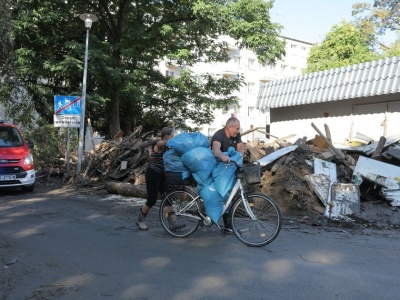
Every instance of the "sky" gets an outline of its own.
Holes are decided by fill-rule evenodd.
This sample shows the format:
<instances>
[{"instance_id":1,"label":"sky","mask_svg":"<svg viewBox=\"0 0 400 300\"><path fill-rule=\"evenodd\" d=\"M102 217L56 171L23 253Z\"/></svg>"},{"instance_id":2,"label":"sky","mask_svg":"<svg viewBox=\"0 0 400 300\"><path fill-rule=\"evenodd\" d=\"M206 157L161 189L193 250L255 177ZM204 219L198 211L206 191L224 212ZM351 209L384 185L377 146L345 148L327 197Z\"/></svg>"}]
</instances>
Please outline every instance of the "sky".
<instances>
[{"instance_id":1,"label":"sky","mask_svg":"<svg viewBox=\"0 0 400 300\"><path fill-rule=\"evenodd\" d=\"M371 3L374 1L364 0L274 0L274 6L270 11L272 21L280 24L286 27L281 31L281 35L287 37L310 43L321 43L326 34L330 32L332 26L339 24L342 20L353 21L354 19L351 14L353 4L362 2ZM396 35L393 32L386 35L381 41L390 44L395 40Z\"/></svg>"}]
</instances>

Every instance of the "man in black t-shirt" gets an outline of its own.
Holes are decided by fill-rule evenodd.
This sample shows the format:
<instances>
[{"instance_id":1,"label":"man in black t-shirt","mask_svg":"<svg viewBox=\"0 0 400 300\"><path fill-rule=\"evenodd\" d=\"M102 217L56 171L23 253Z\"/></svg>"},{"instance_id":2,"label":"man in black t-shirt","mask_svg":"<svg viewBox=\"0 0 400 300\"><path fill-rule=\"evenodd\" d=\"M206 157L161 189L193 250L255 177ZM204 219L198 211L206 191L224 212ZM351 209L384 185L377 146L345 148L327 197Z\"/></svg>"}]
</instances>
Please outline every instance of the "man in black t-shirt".
<instances>
[{"instance_id":1,"label":"man in black t-shirt","mask_svg":"<svg viewBox=\"0 0 400 300\"><path fill-rule=\"evenodd\" d=\"M244 147L243 143L241 139L240 130L240 122L236 117L232 117L227 120L225 127L217 131L213 136L211 140L211 148L215 156L223 161L223 162L228 163L230 162L230 157L223 154L223 153L228 151L229 147L234 147L243 157L244 153ZM231 227L228 221L228 214L226 211L223 215L224 228L223 229L225 233L232 233Z\"/></svg>"},{"instance_id":2,"label":"man in black t-shirt","mask_svg":"<svg viewBox=\"0 0 400 300\"><path fill-rule=\"evenodd\" d=\"M244 156L244 147L243 143L241 139L240 130L240 122L236 117L232 117L227 120L225 127L217 131L213 136L211 140L211 148L215 156L225 162L229 164L230 160L229 156L223 155L223 152L227 152L229 147L233 147Z\"/></svg>"}]
</instances>

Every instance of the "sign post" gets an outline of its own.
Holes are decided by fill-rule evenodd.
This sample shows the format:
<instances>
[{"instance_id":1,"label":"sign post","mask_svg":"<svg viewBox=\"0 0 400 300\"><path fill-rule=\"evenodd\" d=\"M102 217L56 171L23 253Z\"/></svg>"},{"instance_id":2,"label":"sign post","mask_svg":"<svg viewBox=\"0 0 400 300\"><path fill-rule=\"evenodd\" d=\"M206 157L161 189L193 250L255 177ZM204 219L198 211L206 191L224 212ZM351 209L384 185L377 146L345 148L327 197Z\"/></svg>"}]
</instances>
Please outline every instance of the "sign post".
<instances>
[{"instance_id":1,"label":"sign post","mask_svg":"<svg viewBox=\"0 0 400 300\"><path fill-rule=\"evenodd\" d=\"M69 154L70 134L69 130L72 126L72 128L79 128L81 120L81 96L54 96L54 127L67 127L67 172L68 174L70 169Z\"/></svg>"}]
</instances>

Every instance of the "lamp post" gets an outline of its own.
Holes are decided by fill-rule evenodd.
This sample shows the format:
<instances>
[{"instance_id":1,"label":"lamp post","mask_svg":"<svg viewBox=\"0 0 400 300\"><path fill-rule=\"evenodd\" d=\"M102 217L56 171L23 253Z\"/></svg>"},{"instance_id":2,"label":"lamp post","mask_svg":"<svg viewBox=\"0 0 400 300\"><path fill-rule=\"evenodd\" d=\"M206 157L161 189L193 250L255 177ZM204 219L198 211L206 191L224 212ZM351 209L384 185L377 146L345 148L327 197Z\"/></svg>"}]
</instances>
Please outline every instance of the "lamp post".
<instances>
[{"instance_id":1,"label":"lamp post","mask_svg":"<svg viewBox=\"0 0 400 300\"><path fill-rule=\"evenodd\" d=\"M94 15L89 13L85 13L80 15L80 19L84 21L86 32L86 40L85 55L84 62L83 85L82 89L81 108L81 114L79 134L78 155L77 175L79 175L81 169L83 152L84 138L84 131L85 115L86 93L87 69L88 54L89 36L89 32L91 28L93 22L95 22L99 19Z\"/></svg>"}]
</instances>

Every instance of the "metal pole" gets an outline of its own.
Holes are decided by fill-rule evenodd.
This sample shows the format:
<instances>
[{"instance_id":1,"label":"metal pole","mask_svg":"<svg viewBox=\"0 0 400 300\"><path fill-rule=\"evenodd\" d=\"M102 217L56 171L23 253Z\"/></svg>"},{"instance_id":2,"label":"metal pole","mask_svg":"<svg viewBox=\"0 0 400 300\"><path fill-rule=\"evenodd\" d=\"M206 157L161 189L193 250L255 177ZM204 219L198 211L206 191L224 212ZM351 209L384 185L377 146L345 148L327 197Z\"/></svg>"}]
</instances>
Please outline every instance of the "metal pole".
<instances>
[{"instance_id":1,"label":"metal pole","mask_svg":"<svg viewBox=\"0 0 400 300\"><path fill-rule=\"evenodd\" d=\"M70 129L68 126L67 131L67 158L66 156L67 162L67 175L69 175L70 169Z\"/></svg>"},{"instance_id":2,"label":"metal pole","mask_svg":"<svg viewBox=\"0 0 400 300\"><path fill-rule=\"evenodd\" d=\"M84 139L84 133L85 113L86 93L87 71L88 50L89 40L89 29L87 29L86 32L86 45L85 49L84 68L83 80L82 97L81 102L82 100L81 109L81 116L79 134L78 155L77 176L80 173L82 164L83 149Z\"/></svg>"}]
</instances>

